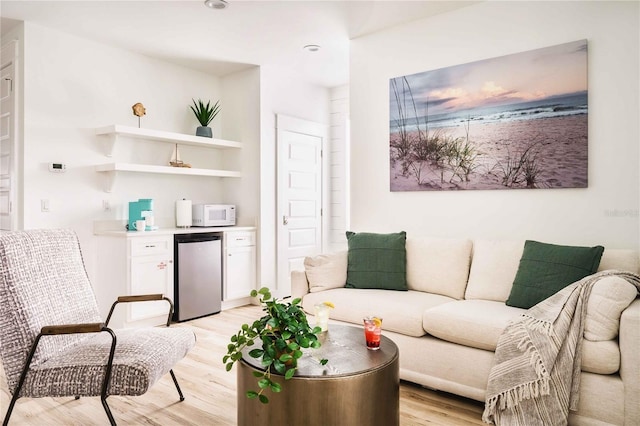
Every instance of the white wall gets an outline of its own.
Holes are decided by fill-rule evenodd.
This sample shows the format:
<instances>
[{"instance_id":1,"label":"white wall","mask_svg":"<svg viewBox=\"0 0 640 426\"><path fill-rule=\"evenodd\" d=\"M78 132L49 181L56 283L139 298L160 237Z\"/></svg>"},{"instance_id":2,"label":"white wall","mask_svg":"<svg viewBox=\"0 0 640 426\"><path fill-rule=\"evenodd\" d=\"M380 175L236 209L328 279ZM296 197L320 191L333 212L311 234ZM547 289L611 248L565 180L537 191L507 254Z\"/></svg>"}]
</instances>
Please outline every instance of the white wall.
<instances>
[{"instance_id":1,"label":"white wall","mask_svg":"<svg viewBox=\"0 0 640 426\"><path fill-rule=\"evenodd\" d=\"M606 247L637 248L639 232L638 219L639 197L639 69L640 39L638 2L572 2L486 2L356 39L351 42L350 110L352 122L351 145L351 226L352 230L387 232L406 230L409 236L536 239L549 242L572 244L602 244ZM390 78L588 38L589 106L589 184L588 189L562 189L414 192L389 192L389 82Z\"/></svg>"},{"instance_id":2,"label":"white wall","mask_svg":"<svg viewBox=\"0 0 640 426\"><path fill-rule=\"evenodd\" d=\"M137 117L133 116L131 106L138 101L146 106L146 116L142 117L142 127L190 134L194 134L198 123L188 107L192 98L219 99L221 95L219 78L26 22L24 34L24 228L71 227L79 234L86 258L90 264L93 256L93 221L98 220L125 220L128 216L128 202L141 198L154 198L156 219L175 224L175 200L182 198L204 201L215 200L222 195L221 181L216 178L165 175L119 174L112 194L103 191L103 177L94 170L94 165L116 161L156 164L168 164L174 145L140 140L120 140L112 158L106 157L101 143L94 134L95 127L113 124L138 126ZM203 168L220 162L215 151L184 147L181 151L182 160ZM49 173L47 166L49 162L61 162L67 165L67 172L62 174ZM215 136L223 134L224 104L221 113L213 123ZM40 212L41 199L50 199L50 213ZM112 212L102 212L103 199L110 201Z\"/></svg>"},{"instance_id":3,"label":"white wall","mask_svg":"<svg viewBox=\"0 0 640 426\"><path fill-rule=\"evenodd\" d=\"M276 132L276 114L281 114L325 124L329 124L329 89L312 85L300 80L294 71L272 66L261 66L260 98L261 118L260 204L260 248L261 258L259 262L259 286L267 286L279 297L290 295L290 287L285 283L278 283L276 277Z\"/></svg>"},{"instance_id":4,"label":"white wall","mask_svg":"<svg viewBox=\"0 0 640 426\"><path fill-rule=\"evenodd\" d=\"M242 141L244 149L240 150L224 150L225 166L233 170L238 170L242 172L242 179L227 179L224 184L223 197L225 203L237 204L237 222L242 225L253 226L257 224L257 219L260 213L260 133L260 68L256 66L247 70L234 73L221 78L222 98L225 113L224 117L225 125L222 134L223 139Z\"/></svg>"},{"instance_id":5,"label":"white wall","mask_svg":"<svg viewBox=\"0 0 640 426\"><path fill-rule=\"evenodd\" d=\"M346 249L347 243L345 232L349 227L349 169L348 165L349 155L349 86L341 86L331 89L330 94L331 99L330 106L330 140L329 155L324 157L329 161L329 210L326 214L330 215L327 247L322 251L331 252Z\"/></svg>"}]
</instances>

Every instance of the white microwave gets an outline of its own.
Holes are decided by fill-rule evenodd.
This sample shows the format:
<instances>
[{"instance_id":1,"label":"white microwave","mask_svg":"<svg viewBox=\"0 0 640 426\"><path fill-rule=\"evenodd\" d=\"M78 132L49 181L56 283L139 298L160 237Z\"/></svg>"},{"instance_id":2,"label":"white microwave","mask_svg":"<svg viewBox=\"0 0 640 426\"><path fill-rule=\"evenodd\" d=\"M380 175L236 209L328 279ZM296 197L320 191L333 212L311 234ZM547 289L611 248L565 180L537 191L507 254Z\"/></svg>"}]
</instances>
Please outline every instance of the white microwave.
<instances>
[{"instance_id":1,"label":"white microwave","mask_svg":"<svg viewBox=\"0 0 640 426\"><path fill-rule=\"evenodd\" d=\"M236 224L236 209L235 205L211 204L194 204L192 207L192 226L197 227L231 226Z\"/></svg>"}]
</instances>

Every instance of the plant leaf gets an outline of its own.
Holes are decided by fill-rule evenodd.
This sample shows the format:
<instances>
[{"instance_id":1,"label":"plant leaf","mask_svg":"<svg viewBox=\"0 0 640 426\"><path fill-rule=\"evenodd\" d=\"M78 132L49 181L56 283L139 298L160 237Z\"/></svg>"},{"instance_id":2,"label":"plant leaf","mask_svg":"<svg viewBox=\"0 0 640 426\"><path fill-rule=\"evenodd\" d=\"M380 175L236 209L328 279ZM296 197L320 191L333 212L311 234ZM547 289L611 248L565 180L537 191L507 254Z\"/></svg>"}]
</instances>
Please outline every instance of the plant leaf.
<instances>
[{"instance_id":1,"label":"plant leaf","mask_svg":"<svg viewBox=\"0 0 640 426\"><path fill-rule=\"evenodd\" d=\"M274 368L279 374L283 374L285 373L286 365L282 362L278 360L275 360L273 363Z\"/></svg>"},{"instance_id":2,"label":"plant leaf","mask_svg":"<svg viewBox=\"0 0 640 426\"><path fill-rule=\"evenodd\" d=\"M292 378L294 376L295 372L295 368L291 368L287 370L285 374L285 379L288 380Z\"/></svg>"},{"instance_id":3,"label":"plant leaf","mask_svg":"<svg viewBox=\"0 0 640 426\"><path fill-rule=\"evenodd\" d=\"M246 393L246 397L250 399L254 399L254 398L258 397L258 393L254 391L247 391Z\"/></svg>"},{"instance_id":4,"label":"plant leaf","mask_svg":"<svg viewBox=\"0 0 640 426\"><path fill-rule=\"evenodd\" d=\"M261 403L266 404L270 401L268 399L265 395L261 394L258 396Z\"/></svg>"},{"instance_id":5,"label":"plant leaf","mask_svg":"<svg viewBox=\"0 0 640 426\"><path fill-rule=\"evenodd\" d=\"M270 387L271 382L272 381L266 378L264 378L258 381L258 386L262 389L269 387Z\"/></svg>"},{"instance_id":6,"label":"plant leaf","mask_svg":"<svg viewBox=\"0 0 640 426\"><path fill-rule=\"evenodd\" d=\"M261 349L254 349L249 352L249 355L254 358L258 358L262 356L264 353L265 352Z\"/></svg>"},{"instance_id":7,"label":"plant leaf","mask_svg":"<svg viewBox=\"0 0 640 426\"><path fill-rule=\"evenodd\" d=\"M286 362L291 360L292 358L293 360L293 356L289 354L283 354L279 357L279 361L286 363Z\"/></svg>"},{"instance_id":8,"label":"plant leaf","mask_svg":"<svg viewBox=\"0 0 640 426\"><path fill-rule=\"evenodd\" d=\"M277 393L281 392L282 388L280 384L275 382L272 382L271 385L271 391L275 393Z\"/></svg>"}]
</instances>

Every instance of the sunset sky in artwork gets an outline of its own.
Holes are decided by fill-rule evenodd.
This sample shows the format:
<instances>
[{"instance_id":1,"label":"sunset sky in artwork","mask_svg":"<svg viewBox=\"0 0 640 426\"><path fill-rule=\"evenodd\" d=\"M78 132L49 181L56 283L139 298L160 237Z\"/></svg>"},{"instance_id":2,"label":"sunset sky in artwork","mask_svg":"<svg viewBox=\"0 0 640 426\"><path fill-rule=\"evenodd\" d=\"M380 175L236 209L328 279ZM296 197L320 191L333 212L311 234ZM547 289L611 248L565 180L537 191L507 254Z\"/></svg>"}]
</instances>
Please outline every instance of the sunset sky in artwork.
<instances>
[{"instance_id":1,"label":"sunset sky in artwork","mask_svg":"<svg viewBox=\"0 0 640 426\"><path fill-rule=\"evenodd\" d=\"M503 105L542 99L552 96L587 91L587 40L582 40L555 46L433 70L406 76L418 108L423 110L428 99L429 114L458 111L489 106ZM390 100L393 113L395 101L392 95Z\"/></svg>"}]
</instances>

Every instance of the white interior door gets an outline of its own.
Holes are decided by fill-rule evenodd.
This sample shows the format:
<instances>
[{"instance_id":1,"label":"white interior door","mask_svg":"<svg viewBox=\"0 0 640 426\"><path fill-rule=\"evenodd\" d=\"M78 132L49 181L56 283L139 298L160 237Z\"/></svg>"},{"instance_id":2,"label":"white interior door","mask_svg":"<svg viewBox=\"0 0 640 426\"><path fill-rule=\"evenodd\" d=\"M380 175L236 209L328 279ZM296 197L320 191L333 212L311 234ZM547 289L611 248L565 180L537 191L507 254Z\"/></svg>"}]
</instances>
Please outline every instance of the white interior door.
<instances>
[{"instance_id":1,"label":"white interior door","mask_svg":"<svg viewBox=\"0 0 640 426\"><path fill-rule=\"evenodd\" d=\"M17 206L16 197L16 156L15 107L15 41L2 47L0 54L0 159L0 231L17 230L16 210Z\"/></svg>"},{"instance_id":2,"label":"white interior door","mask_svg":"<svg viewBox=\"0 0 640 426\"><path fill-rule=\"evenodd\" d=\"M292 270L303 269L303 257L317 254L322 251L323 237L323 171L322 152L327 136L327 129L325 125L295 118L277 115L277 174L278 178L277 191L277 296L282 297L289 296L291 292L290 274Z\"/></svg>"}]
</instances>

